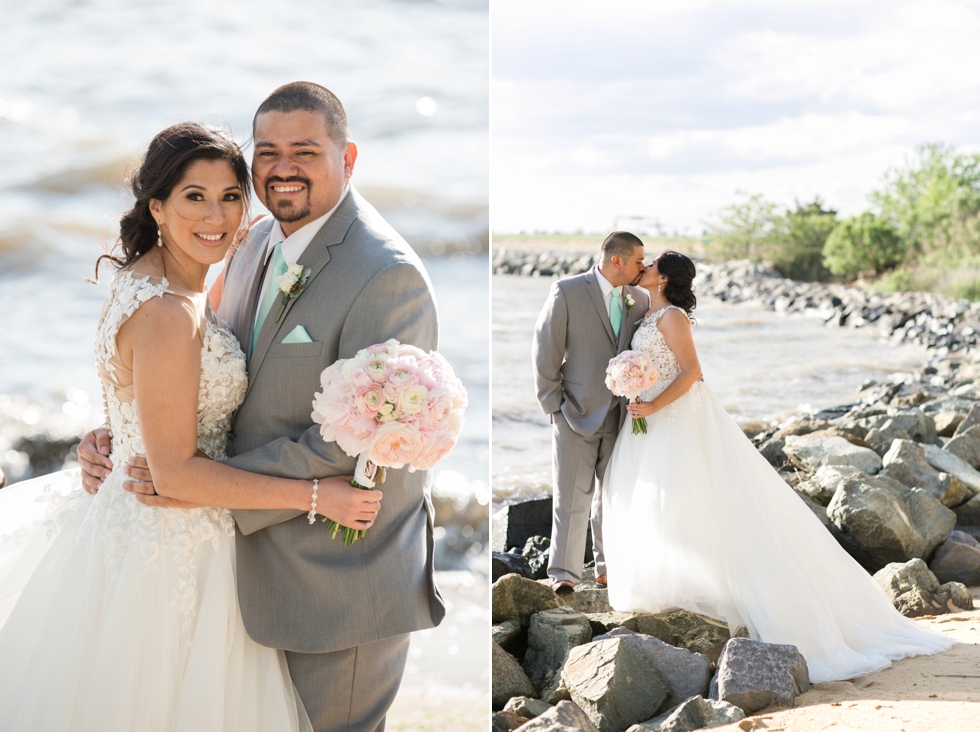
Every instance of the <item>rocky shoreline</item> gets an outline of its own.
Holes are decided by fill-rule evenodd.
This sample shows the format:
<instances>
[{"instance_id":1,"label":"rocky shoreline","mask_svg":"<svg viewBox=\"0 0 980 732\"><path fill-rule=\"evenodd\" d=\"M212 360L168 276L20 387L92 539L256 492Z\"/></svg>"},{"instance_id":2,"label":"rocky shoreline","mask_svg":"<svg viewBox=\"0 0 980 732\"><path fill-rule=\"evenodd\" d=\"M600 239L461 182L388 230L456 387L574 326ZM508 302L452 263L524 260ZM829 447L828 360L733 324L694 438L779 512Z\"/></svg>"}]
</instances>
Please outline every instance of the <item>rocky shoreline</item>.
<instances>
[{"instance_id":1,"label":"rocky shoreline","mask_svg":"<svg viewBox=\"0 0 980 732\"><path fill-rule=\"evenodd\" d=\"M870 327L880 336L926 345L930 359L919 370L864 384L852 403L830 407L752 436L756 446L843 547L874 576L900 612L912 618L973 610L971 588L980 585L980 354L980 305L925 293L883 293L865 288L784 280L773 269L743 261L712 266L699 264L698 293L734 303L752 301L776 311L821 318L830 327ZM578 729L613 731L669 730L676 732L725 725L775 706L787 707L810 686L803 659L793 646L775 646L729 635L729 628L683 610L660 615L615 612L608 604L607 591L585 581L570 596L556 597L543 575L550 522L550 498L503 507L493 518L493 730L536 732ZM595 260L589 253L500 251L493 256L494 273L544 277L585 271ZM622 678L653 678L636 688Z\"/></svg>"}]
</instances>

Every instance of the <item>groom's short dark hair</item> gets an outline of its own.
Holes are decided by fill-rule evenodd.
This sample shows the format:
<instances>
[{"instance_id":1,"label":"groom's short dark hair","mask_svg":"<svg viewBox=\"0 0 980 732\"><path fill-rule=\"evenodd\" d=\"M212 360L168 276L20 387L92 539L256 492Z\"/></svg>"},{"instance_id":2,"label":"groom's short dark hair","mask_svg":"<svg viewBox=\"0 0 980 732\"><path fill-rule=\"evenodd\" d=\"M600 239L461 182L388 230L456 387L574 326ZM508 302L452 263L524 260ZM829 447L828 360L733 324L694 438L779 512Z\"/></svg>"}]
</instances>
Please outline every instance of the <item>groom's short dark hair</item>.
<instances>
[{"instance_id":1,"label":"groom's short dark hair","mask_svg":"<svg viewBox=\"0 0 980 732\"><path fill-rule=\"evenodd\" d=\"M311 82L299 81L281 86L272 92L259 106L253 119L253 134L255 127L255 121L260 114L273 111L285 113L301 110L318 113L323 116L328 135L342 150L349 140L346 113L339 99L325 87Z\"/></svg>"},{"instance_id":2,"label":"groom's short dark hair","mask_svg":"<svg viewBox=\"0 0 980 732\"><path fill-rule=\"evenodd\" d=\"M636 247L644 247L643 242L635 235L629 232L621 231L616 231L608 235L601 245L602 261L606 262L610 261L612 256L617 255L627 258L633 255Z\"/></svg>"}]
</instances>

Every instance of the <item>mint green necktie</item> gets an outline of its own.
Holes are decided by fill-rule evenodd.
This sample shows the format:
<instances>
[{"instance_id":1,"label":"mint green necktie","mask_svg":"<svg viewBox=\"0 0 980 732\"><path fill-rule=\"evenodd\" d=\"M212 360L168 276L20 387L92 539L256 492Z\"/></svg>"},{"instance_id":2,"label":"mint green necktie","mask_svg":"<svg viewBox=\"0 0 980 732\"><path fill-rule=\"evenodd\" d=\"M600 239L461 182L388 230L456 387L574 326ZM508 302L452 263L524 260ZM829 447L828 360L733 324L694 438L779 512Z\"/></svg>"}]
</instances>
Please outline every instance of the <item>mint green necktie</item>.
<instances>
[{"instance_id":1,"label":"mint green necktie","mask_svg":"<svg viewBox=\"0 0 980 732\"><path fill-rule=\"evenodd\" d=\"M620 294L615 288L610 293L611 298L610 317L611 324L614 331L615 337L619 337L623 315L622 310Z\"/></svg>"},{"instance_id":2,"label":"mint green necktie","mask_svg":"<svg viewBox=\"0 0 980 732\"><path fill-rule=\"evenodd\" d=\"M280 291L279 285L276 280L287 271L287 264L281 252L281 241L275 245L273 253L272 273L261 304L254 329L251 348L254 353L259 332Z\"/></svg>"}]
</instances>

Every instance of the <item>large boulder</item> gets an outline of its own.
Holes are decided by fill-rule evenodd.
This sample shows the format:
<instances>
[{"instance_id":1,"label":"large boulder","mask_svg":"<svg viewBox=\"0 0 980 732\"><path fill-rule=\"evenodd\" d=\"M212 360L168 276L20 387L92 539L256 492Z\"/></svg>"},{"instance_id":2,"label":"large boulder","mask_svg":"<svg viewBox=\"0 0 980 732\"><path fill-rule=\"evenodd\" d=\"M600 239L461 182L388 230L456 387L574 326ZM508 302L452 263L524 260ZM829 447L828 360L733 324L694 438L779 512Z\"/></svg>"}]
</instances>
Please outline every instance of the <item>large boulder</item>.
<instances>
[{"instance_id":1,"label":"large boulder","mask_svg":"<svg viewBox=\"0 0 980 732\"><path fill-rule=\"evenodd\" d=\"M871 429L866 436L866 441L870 447L880 456L884 456L888 451L895 440L911 440L911 436L892 419L888 419L882 424Z\"/></svg>"},{"instance_id":2,"label":"large boulder","mask_svg":"<svg viewBox=\"0 0 980 732\"><path fill-rule=\"evenodd\" d=\"M495 643L492 643L492 704L494 710L501 710L512 697L525 696L536 697L536 691L517 661Z\"/></svg>"},{"instance_id":3,"label":"large boulder","mask_svg":"<svg viewBox=\"0 0 980 732\"><path fill-rule=\"evenodd\" d=\"M593 637L605 634L616 628L623 628L638 633L655 637L662 640L674 638L675 633L668 623L658 615L647 613L614 611L605 613L592 613L586 614L592 626Z\"/></svg>"},{"instance_id":4,"label":"large boulder","mask_svg":"<svg viewBox=\"0 0 980 732\"><path fill-rule=\"evenodd\" d=\"M919 443L935 444L938 438L934 418L918 409L907 409L897 410L889 408L887 418L903 429L910 435L911 439Z\"/></svg>"},{"instance_id":5,"label":"large boulder","mask_svg":"<svg viewBox=\"0 0 980 732\"><path fill-rule=\"evenodd\" d=\"M789 461L783 450L787 437L804 435L826 428L830 423L826 420L809 417L803 417L778 430L759 446L759 452L777 469Z\"/></svg>"},{"instance_id":6,"label":"large boulder","mask_svg":"<svg viewBox=\"0 0 980 732\"><path fill-rule=\"evenodd\" d=\"M557 607L561 604L553 590L546 585L514 574L509 574L498 579L492 586L492 623L497 624L509 620L523 628L529 625L531 616L539 612Z\"/></svg>"},{"instance_id":7,"label":"large boulder","mask_svg":"<svg viewBox=\"0 0 980 732\"><path fill-rule=\"evenodd\" d=\"M954 438L958 437L974 427L980 426L980 403L974 403L966 417L958 426L954 434Z\"/></svg>"},{"instance_id":8,"label":"large boulder","mask_svg":"<svg viewBox=\"0 0 980 732\"><path fill-rule=\"evenodd\" d=\"M956 522L955 514L943 505L931 494L918 488L912 488L889 478L880 476L854 477L843 480L827 509L834 535L845 549L870 572L875 572L891 562L904 562L910 559L930 556L934 549L949 536Z\"/></svg>"},{"instance_id":9,"label":"large boulder","mask_svg":"<svg viewBox=\"0 0 980 732\"><path fill-rule=\"evenodd\" d=\"M713 698L729 702L749 714L773 705L792 707L796 697L808 690L810 685L807 665L803 656L795 646L765 643L744 638L733 638L725 646L718 663L716 674L711 683Z\"/></svg>"},{"instance_id":10,"label":"large boulder","mask_svg":"<svg viewBox=\"0 0 980 732\"><path fill-rule=\"evenodd\" d=\"M518 728L519 732L599 732L587 714L573 702L562 700L554 707L545 712Z\"/></svg>"},{"instance_id":11,"label":"large boulder","mask_svg":"<svg viewBox=\"0 0 980 732\"><path fill-rule=\"evenodd\" d=\"M826 507L836 492L838 486L844 479L864 472L852 466L844 466L826 465L819 468L812 477L797 484L794 489L798 492L806 495L821 506Z\"/></svg>"},{"instance_id":12,"label":"large boulder","mask_svg":"<svg viewBox=\"0 0 980 732\"><path fill-rule=\"evenodd\" d=\"M607 613L613 611L608 599L608 590L591 583L582 582L577 585L574 591L559 598L562 603L581 613Z\"/></svg>"},{"instance_id":13,"label":"large boulder","mask_svg":"<svg viewBox=\"0 0 980 732\"><path fill-rule=\"evenodd\" d=\"M980 495L972 498L954 509L956 517L956 524L966 526L980 526Z\"/></svg>"},{"instance_id":14,"label":"large boulder","mask_svg":"<svg viewBox=\"0 0 980 732\"><path fill-rule=\"evenodd\" d=\"M592 638L592 629L587 617L567 607L560 607L549 610L545 610L532 616L528 633L528 646L524 659L523 668L537 691L540 699L549 699L558 688L561 680L561 671L572 648L589 642Z\"/></svg>"},{"instance_id":15,"label":"large boulder","mask_svg":"<svg viewBox=\"0 0 980 732\"><path fill-rule=\"evenodd\" d=\"M808 472L815 472L822 466L850 466L869 474L876 473L882 466L882 459L872 449L856 446L843 437L821 437L791 436L786 438L783 450L791 463Z\"/></svg>"},{"instance_id":16,"label":"large boulder","mask_svg":"<svg viewBox=\"0 0 980 732\"><path fill-rule=\"evenodd\" d=\"M491 555L491 567L492 581L495 582L501 577L508 574L517 574L529 579L535 579L528 562L526 558L520 554L497 552L493 551Z\"/></svg>"},{"instance_id":17,"label":"large boulder","mask_svg":"<svg viewBox=\"0 0 980 732\"><path fill-rule=\"evenodd\" d=\"M694 696L706 694L711 677L711 660L705 655L672 646L654 637L635 633L624 628L615 628L606 635L595 637L596 641L612 638L620 638L634 649L649 663L657 669L666 682L671 693L667 703L671 708Z\"/></svg>"},{"instance_id":18,"label":"large boulder","mask_svg":"<svg viewBox=\"0 0 980 732\"><path fill-rule=\"evenodd\" d=\"M698 695L685 701L675 708L662 715L643 723L629 728L626 732L688 732L731 724L746 718L743 710L725 701L706 699Z\"/></svg>"},{"instance_id":19,"label":"large boulder","mask_svg":"<svg viewBox=\"0 0 980 732\"><path fill-rule=\"evenodd\" d=\"M572 649L562 674L563 685L569 690L572 701L582 708L601 732L622 732L632 725L652 718L669 695L669 688L659 672L622 639L614 638L582 645Z\"/></svg>"},{"instance_id":20,"label":"large boulder","mask_svg":"<svg viewBox=\"0 0 980 732\"><path fill-rule=\"evenodd\" d=\"M980 468L980 425L976 425L954 436L953 439L944 445L943 449L948 452L958 457L975 469Z\"/></svg>"},{"instance_id":21,"label":"large boulder","mask_svg":"<svg viewBox=\"0 0 980 732\"><path fill-rule=\"evenodd\" d=\"M533 719L552 709L552 705L538 699L523 696L511 698L504 707L504 712L509 712L523 718L522 722L531 719Z\"/></svg>"},{"instance_id":22,"label":"large boulder","mask_svg":"<svg viewBox=\"0 0 980 732\"><path fill-rule=\"evenodd\" d=\"M971 535L961 531L954 531L944 543L938 547L930 564L929 568L940 582L959 582L966 586L980 586L980 543Z\"/></svg>"},{"instance_id":23,"label":"large boulder","mask_svg":"<svg viewBox=\"0 0 980 732\"><path fill-rule=\"evenodd\" d=\"M718 658L725 644L731 636L728 625L714 619L684 610L677 610L657 615L670 628L671 634L669 638L659 638L671 645L704 654L714 661Z\"/></svg>"},{"instance_id":24,"label":"large boulder","mask_svg":"<svg viewBox=\"0 0 980 732\"><path fill-rule=\"evenodd\" d=\"M519 623L510 620L506 620L498 624L492 625L492 641L496 643L502 647L506 647L512 643L520 636L522 628Z\"/></svg>"},{"instance_id":25,"label":"large boulder","mask_svg":"<svg viewBox=\"0 0 980 732\"><path fill-rule=\"evenodd\" d=\"M531 578L537 580L542 580L547 578L547 568L550 556L550 547L551 543L550 538L543 536L532 536L526 542L521 552L522 556L527 560L529 568L531 572Z\"/></svg>"},{"instance_id":26,"label":"large boulder","mask_svg":"<svg viewBox=\"0 0 980 732\"><path fill-rule=\"evenodd\" d=\"M972 597L968 589L960 583L950 582L941 585L938 579L921 559L914 559L904 563L891 563L874 574L874 578L888 595L896 609L907 617L916 617L943 614L973 609Z\"/></svg>"},{"instance_id":27,"label":"large boulder","mask_svg":"<svg viewBox=\"0 0 980 732\"><path fill-rule=\"evenodd\" d=\"M969 489L967 497L980 493L980 473L958 455L938 446L926 444L922 446L925 458L930 465L935 469L953 476Z\"/></svg>"},{"instance_id":28,"label":"large boulder","mask_svg":"<svg viewBox=\"0 0 980 732\"><path fill-rule=\"evenodd\" d=\"M491 547L492 551L507 552L512 549L523 550L530 538L550 536L552 524L552 497L532 500L505 506L492 516ZM586 548L584 558L586 563L593 561L591 527L587 531Z\"/></svg>"},{"instance_id":29,"label":"large boulder","mask_svg":"<svg viewBox=\"0 0 980 732\"><path fill-rule=\"evenodd\" d=\"M966 417L965 413L953 411L942 411L935 413L934 418L936 427L937 435L941 437L952 437L956 429Z\"/></svg>"},{"instance_id":30,"label":"large boulder","mask_svg":"<svg viewBox=\"0 0 980 732\"><path fill-rule=\"evenodd\" d=\"M526 723L527 719L506 710L499 712L494 712L491 716L491 732L511 732Z\"/></svg>"},{"instance_id":31,"label":"large boulder","mask_svg":"<svg viewBox=\"0 0 980 732\"><path fill-rule=\"evenodd\" d=\"M952 480L950 475L939 471L932 467L926 457L924 447L910 440L895 440L883 459L883 468L880 475L900 482L907 486L919 488L929 492L945 505L955 500L962 492L962 487Z\"/></svg>"}]
</instances>

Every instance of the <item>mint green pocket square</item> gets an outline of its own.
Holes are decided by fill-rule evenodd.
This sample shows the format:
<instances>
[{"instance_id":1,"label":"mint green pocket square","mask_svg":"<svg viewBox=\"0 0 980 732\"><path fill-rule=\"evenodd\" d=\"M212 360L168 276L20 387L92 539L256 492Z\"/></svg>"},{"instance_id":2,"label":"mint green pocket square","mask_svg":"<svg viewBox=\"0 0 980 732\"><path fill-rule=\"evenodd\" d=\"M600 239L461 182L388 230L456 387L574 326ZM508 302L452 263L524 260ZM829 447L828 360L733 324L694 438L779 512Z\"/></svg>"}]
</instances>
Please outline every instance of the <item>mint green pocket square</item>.
<instances>
[{"instance_id":1,"label":"mint green pocket square","mask_svg":"<svg viewBox=\"0 0 980 732\"><path fill-rule=\"evenodd\" d=\"M306 330L302 325L297 325L280 343L285 344L312 343L312 339Z\"/></svg>"}]
</instances>

